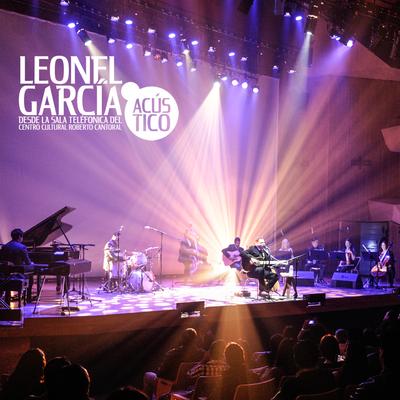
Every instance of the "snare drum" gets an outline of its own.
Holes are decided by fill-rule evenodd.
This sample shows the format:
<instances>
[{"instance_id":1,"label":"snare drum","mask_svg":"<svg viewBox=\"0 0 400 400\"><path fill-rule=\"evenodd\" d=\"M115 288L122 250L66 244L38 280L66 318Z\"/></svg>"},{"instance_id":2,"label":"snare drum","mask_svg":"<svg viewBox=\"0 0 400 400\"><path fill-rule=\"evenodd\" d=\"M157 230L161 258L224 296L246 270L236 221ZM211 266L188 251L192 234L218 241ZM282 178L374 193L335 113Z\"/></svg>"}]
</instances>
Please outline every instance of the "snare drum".
<instances>
[{"instance_id":1,"label":"snare drum","mask_svg":"<svg viewBox=\"0 0 400 400\"><path fill-rule=\"evenodd\" d=\"M140 252L133 252L129 259L128 263L130 267L134 269L137 268L144 266L147 264L147 258L145 254Z\"/></svg>"}]
</instances>

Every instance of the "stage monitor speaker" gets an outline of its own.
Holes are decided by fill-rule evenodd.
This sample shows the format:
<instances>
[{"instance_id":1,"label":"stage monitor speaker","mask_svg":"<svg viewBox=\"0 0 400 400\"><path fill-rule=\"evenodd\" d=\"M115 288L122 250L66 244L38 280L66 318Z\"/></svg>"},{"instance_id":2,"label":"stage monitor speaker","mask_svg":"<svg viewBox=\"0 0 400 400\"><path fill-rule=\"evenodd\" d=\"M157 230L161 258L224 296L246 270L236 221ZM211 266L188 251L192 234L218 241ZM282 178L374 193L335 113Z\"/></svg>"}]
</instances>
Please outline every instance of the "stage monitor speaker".
<instances>
[{"instance_id":1,"label":"stage monitor speaker","mask_svg":"<svg viewBox=\"0 0 400 400\"><path fill-rule=\"evenodd\" d=\"M184 318L197 316L201 316L204 310L205 306L205 302L203 301L193 301L195 302L176 303L176 309L180 314L181 318Z\"/></svg>"},{"instance_id":2,"label":"stage monitor speaker","mask_svg":"<svg viewBox=\"0 0 400 400\"><path fill-rule=\"evenodd\" d=\"M314 273L313 271L298 271L297 274L297 285L302 286L314 286L314 282L315 278Z\"/></svg>"},{"instance_id":3,"label":"stage monitor speaker","mask_svg":"<svg viewBox=\"0 0 400 400\"><path fill-rule=\"evenodd\" d=\"M363 287L363 284L360 275L357 273L353 273L335 272L332 277L331 282L331 286L333 287L337 287L354 288L354 289Z\"/></svg>"},{"instance_id":4,"label":"stage monitor speaker","mask_svg":"<svg viewBox=\"0 0 400 400\"><path fill-rule=\"evenodd\" d=\"M325 305L326 295L325 293L309 293L311 294L307 294L303 295L303 300L307 301L308 305L308 306L312 306Z\"/></svg>"}]
</instances>

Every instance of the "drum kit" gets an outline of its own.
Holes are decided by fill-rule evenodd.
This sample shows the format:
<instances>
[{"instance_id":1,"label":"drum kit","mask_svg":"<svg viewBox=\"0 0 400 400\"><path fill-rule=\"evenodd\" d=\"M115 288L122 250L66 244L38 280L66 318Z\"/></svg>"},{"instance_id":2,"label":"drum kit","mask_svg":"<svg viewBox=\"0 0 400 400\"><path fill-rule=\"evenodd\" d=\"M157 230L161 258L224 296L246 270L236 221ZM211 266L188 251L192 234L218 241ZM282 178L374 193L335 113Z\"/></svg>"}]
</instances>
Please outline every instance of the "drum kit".
<instances>
[{"instance_id":1,"label":"drum kit","mask_svg":"<svg viewBox=\"0 0 400 400\"><path fill-rule=\"evenodd\" d=\"M113 263L112 275L116 280L115 290L118 290L125 293L144 293L159 289L163 290L162 286L158 283L152 270L153 266L153 262L159 258L160 247L149 247L142 251L135 251L129 252L125 251L118 261Z\"/></svg>"}]
</instances>

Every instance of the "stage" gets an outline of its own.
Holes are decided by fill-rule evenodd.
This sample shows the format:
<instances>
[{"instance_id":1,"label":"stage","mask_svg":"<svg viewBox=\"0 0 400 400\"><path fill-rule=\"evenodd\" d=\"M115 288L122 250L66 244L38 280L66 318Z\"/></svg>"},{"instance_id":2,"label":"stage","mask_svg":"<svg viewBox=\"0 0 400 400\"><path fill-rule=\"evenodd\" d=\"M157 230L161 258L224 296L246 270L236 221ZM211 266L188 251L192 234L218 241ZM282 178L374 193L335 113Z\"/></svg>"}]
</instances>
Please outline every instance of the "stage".
<instances>
[{"instance_id":1,"label":"stage","mask_svg":"<svg viewBox=\"0 0 400 400\"><path fill-rule=\"evenodd\" d=\"M66 309L62 310L62 306L66 306L66 299L62 302L61 294L56 295L55 282L46 282L39 305L34 313L35 303L23 306L23 315L24 319L22 327L3 329L0 336L52 336L73 334L108 333L155 328L162 328L180 325L185 319L191 320L200 316L210 322L219 320L222 314L226 319L236 319L242 308L249 311L241 314L241 318L284 318L292 316L302 317L335 311L347 311L378 307L391 307L399 304L398 288L390 288L384 285L376 289L367 288L357 289L330 286L330 281L312 286L299 286L297 300L293 296L293 289L289 296L281 296L282 284L279 292L271 292L270 299L257 295L257 288L252 281L246 285L234 284L229 285L218 282L203 284L184 284L180 278L168 278L163 280L159 289L146 292L124 292L120 289L108 294L103 290L99 279L91 279L87 284L87 292L83 295L72 286L69 293L70 312ZM186 304L195 308L204 301L204 310L188 315L177 310L177 303ZM310 300L304 299L308 295L321 295L326 297L322 302Z\"/></svg>"}]
</instances>

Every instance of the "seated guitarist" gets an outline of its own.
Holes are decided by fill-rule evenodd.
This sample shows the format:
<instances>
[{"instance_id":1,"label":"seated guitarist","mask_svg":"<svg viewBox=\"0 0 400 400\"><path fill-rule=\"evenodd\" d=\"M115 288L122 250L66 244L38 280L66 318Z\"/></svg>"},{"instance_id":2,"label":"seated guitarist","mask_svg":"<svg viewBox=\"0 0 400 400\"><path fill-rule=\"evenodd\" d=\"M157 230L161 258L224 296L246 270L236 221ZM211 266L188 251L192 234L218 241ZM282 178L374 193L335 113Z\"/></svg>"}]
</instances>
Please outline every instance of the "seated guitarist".
<instances>
[{"instance_id":1,"label":"seated guitarist","mask_svg":"<svg viewBox=\"0 0 400 400\"><path fill-rule=\"evenodd\" d=\"M270 268L269 264L271 260L271 254L263 238L258 238L255 243L255 245L250 247L242 253L243 267L248 273L248 277L258 279L260 295L265 295L269 296L270 291L278 280L278 275Z\"/></svg>"},{"instance_id":2,"label":"seated guitarist","mask_svg":"<svg viewBox=\"0 0 400 400\"><path fill-rule=\"evenodd\" d=\"M239 272L242 268L242 259L241 255L244 250L240 245L241 240L239 236L234 239L234 243L223 249L222 250L225 265L229 265L232 268L236 268Z\"/></svg>"}]
</instances>

